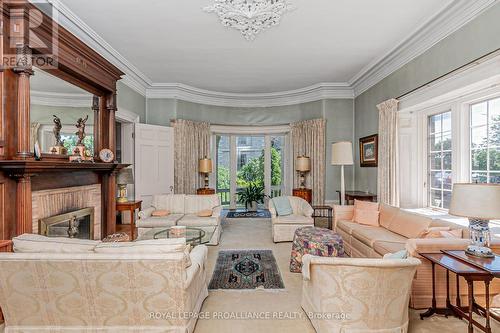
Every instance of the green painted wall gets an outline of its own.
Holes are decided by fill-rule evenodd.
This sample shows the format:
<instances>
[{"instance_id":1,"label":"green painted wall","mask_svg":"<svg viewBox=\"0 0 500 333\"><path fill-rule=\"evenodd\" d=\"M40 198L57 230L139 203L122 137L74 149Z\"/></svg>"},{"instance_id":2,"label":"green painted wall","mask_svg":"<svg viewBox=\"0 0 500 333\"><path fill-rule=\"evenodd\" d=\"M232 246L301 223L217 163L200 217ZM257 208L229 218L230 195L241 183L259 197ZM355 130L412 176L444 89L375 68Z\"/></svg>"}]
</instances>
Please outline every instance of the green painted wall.
<instances>
[{"instance_id":1,"label":"green painted wall","mask_svg":"<svg viewBox=\"0 0 500 333\"><path fill-rule=\"evenodd\" d=\"M184 119L196 121L206 121L212 124L227 125L250 125L254 126L265 125L283 125L298 121L311 119L322 118L327 119L326 148L327 159L326 164L326 200L339 200L335 190L340 189L340 169L330 165L331 153L331 142L346 140L352 141L354 132L353 121L353 109L354 103L352 99L330 100L319 101L289 106L285 106L261 108L244 108L222 107L198 104L184 101L167 99L147 99L147 124L170 126L170 119ZM347 188L353 188L353 168L348 166L346 174Z\"/></svg>"},{"instance_id":2,"label":"green painted wall","mask_svg":"<svg viewBox=\"0 0 500 333\"><path fill-rule=\"evenodd\" d=\"M359 138L373 134L378 133L378 112L375 106L384 100L397 97L441 76L478 58L500 48L500 3L489 10L454 33L441 41L430 49L377 84L359 96L355 100L355 135L357 144ZM356 189L361 190L367 189L375 193L377 189L377 168L359 168L359 153L356 149L355 179Z\"/></svg>"},{"instance_id":3,"label":"green painted wall","mask_svg":"<svg viewBox=\"0 0 500 333\"><path fill-rule=\"evenodd\" d=\"M118 81L117 86L117 103L118 109L123 108L140 116L140 122L146 122L146 98L134 90L130 88L120 81Z\"/></svg>"}]
</instances>

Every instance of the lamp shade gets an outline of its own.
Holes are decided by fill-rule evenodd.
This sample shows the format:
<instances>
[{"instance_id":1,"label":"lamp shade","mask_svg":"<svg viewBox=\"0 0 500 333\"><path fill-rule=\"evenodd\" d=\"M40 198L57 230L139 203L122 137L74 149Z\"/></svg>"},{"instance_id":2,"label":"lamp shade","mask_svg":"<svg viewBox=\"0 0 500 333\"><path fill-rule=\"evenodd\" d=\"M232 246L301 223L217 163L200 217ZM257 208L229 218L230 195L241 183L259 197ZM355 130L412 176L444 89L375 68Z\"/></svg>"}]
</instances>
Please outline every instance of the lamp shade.
<instances>
[{"instance_id":1,"label":"lamp shade","mask_svg":"<svg viewBox=\"0 0 500 333\"><path fill-rule=\"evenodd\" d=\"M298 156L296 160L296 171L305 172L307 172L311 170L311 162L309 157L305 156Z\"/></svg>"},{"instance_id":2,"label":"lamp shade","mask_svg":"<svg viewBox=\"0 0 500 333\"><path fill-rule=\"evenodd\" d=\"M454 184L449 212L452 215L485 220L500 219L500 185L492 184Z\"/></svg>"},{"instance_id":3,"label":"lamp shade","mask_svg":"<svg viewBox=\"0 0 500 333\"><path fill-rule=\"evenodd\" d=\"M212 160L209 158L205 157L205 158L199 160L199 172L202 173L212 173L213 169L212 168Z\"/></svg>"},{"instance_id":4,"label":"lamp shade","mask_svg":"<svg viewBox=\"0 0 500 333\"><path fill-rule=\"evenodd\" d=\"M119 185L134 184L133 170L130 168L125 168L120 171L117 177L116 183Z\"/></svg>"},{"instance_id":5,"label":"lamp shade","mask_svg":"<svg viewBox=\"0 0 500 333\"><path fill-rule=\"evenodd\" d=\"M352 147L352 143L347 141L342 142L332 143L332 156L331 165L354 165L353 158Z\"/></svg>"}]
</instances>

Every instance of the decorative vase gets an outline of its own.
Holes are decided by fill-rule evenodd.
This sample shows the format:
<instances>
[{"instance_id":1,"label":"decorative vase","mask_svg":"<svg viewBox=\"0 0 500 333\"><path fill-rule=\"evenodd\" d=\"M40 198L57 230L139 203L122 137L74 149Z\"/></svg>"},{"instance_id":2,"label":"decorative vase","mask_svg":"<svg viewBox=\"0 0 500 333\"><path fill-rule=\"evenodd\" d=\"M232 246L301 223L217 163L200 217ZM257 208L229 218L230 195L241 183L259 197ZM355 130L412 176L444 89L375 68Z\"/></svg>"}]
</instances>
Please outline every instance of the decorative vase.
<instances>
[{"instance_id":1,"label":"decorative vase","mask_svg":"<svg viewBox=\"0 0 500 333\"><path fill-rule=\"evenodd\" d=\"M258 209L258 203L255 201L250 202L252 203L247 203L246 205L247 211L252 212L256 212Z\"/></svg>"}]
</instances>

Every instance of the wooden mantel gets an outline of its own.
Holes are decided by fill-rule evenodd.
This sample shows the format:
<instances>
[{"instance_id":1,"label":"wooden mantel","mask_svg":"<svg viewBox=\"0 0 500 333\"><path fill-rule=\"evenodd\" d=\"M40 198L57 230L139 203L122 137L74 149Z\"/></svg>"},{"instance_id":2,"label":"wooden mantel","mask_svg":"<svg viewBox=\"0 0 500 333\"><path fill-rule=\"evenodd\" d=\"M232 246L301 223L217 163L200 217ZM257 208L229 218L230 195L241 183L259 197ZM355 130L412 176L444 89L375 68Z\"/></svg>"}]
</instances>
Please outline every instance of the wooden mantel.
<instances>
[{"instance_id":1,"label":"wooden mantel","mask_svg":"<svg viewBox=\"0 0 500 333\"><path fill-rule=\"evenodd\" d=\"M114 163L108 164L99 161L99 152L106 147L116 154L115 131L115 113L117 109L116 83L124 75L121 71L84 43L28 1L20 0L0 0L0 26L2 30L0 37L0 57L4 60L0 69L0 137L0 239L8 240L16 235L32 232L32 191L43 189L53 189L92 184L100 184L101 188L103 237L115 231L116 207L116 173L126 165ZM94 95L92 106L94 113L94 159L97 163L70 163L66 157L53 158L42 157L42 161L35 161L30 145L30 79L34 73L33 69L34 65L50 74L79 87ZM50 67L41 67L38 60L50 60L47 49L40 45L54 45L57 37L57 47L52 48L56 54L50 54L55 61L55 65ZM58 32L54 35L54 26ZM34 15L36 10L40 15Z\"/></svg>"}]
</instances>

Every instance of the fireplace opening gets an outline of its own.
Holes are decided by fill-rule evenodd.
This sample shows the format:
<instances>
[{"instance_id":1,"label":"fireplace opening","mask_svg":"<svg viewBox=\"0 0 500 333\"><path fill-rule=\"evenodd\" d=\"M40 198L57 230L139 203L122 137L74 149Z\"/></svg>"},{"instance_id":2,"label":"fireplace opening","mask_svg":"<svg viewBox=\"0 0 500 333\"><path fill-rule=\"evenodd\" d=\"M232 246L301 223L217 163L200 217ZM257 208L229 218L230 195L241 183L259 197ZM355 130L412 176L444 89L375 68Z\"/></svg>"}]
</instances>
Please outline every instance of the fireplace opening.
<instances>
[{"instance_id":1,"label":"fireplace opening","mask_svg":"<svg viewBox=\"0 0 500 333\"><path fill-rule=\"evenodd\" d=\"M94 208L91 207L55 216L39 219L39 234L50 237L63 237L83 239L93 239L94 233Z\"/></svg>"}]
</instances>

